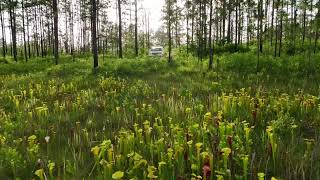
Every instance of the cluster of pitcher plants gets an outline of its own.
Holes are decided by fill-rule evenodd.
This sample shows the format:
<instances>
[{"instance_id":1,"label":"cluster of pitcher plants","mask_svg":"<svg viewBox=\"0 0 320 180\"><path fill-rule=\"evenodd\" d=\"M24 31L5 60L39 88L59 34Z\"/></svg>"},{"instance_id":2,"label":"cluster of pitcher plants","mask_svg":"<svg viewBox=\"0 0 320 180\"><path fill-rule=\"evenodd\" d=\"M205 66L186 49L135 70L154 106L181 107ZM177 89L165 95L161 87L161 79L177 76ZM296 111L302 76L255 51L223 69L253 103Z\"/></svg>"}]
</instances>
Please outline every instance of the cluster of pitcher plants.
<instances>
[{"instance_id":1,"label":"cluster of pitcher plants","mask_svg":"<svg viewBox=\"0 0 320 180\"><path fill-rule=\"evenodd\" d=\"M2 87L0 91L0 179L13 178L57 179L55 178L114 179L209 179L320 179L320 143L319 139L320 113L320 101L318 97L301 92L294 94L285 94L278 92L269 92L261 90L243 89L224 92L216 92L217 83L213 83L214 89L200 95L195 92L180 86L161 88L155 84L141 80L135 81L102 76L92 81L77 77L65 82L58 78L53 78L48 80L34 79L30 76L17 77L13 76L5 76L0 79ZM22 82L13 84L12 80Z\"/></svg>"}]
</instances>

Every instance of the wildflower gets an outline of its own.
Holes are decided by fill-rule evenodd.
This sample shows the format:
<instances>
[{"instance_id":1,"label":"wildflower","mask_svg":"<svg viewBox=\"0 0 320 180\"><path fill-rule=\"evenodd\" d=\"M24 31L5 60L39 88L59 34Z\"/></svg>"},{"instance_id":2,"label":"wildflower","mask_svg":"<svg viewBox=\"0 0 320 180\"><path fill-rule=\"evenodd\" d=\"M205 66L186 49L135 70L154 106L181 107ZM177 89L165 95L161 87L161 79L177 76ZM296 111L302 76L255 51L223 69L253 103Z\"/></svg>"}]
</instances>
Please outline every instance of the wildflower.
<instances>
[{"instance_id":1,"label":"wildflower","mask_svg":"<svg viewBox=\"0 0 320 180\"><path fill-rule=\"evenodd\" d=\"M195 145L197 149L201 149L201 148L203 144L204 143L196 143Z\"/></svg>"},{"instance_id":2,"label":"wildflower","mask_svg":"<svg viewBox=\"0 0 320 180\"><path fill-rule=\"evenodd\" d=\"M159 176L155 176L154 174L156 170L157 169L153 166L148 166L148 170L147 168L148 173L147 177L151 179L155 179Z\"/></svg>"},{"instance_id":3,"label":"wildflower","mask_svg":"<svg viewBox=\"0 0 320 180\"><path fill-rule=\"evenodd\" d=\"M201 148L203 144L204 143L196 143L195 145L197 153L198 154L200 154Z\"/></svg>"},{"instance_id":4,"label":"wildflower","mask_svg":"<svg viewBox=\"0 0 320 180\"><path fill-rule=\"evenodd\" d=\"M212 119L212 115L211 112L207 112L204 116L204 119L207 120L211 120Z\"/></svg>"},{"instance_id":5,"label":"wildflower","mask_svg":"<svg viewBox=\"0 0 320 180\"><path fill-rule=\"evenodd\" d=\"M185 112L188 114L191 113L192 109L190 108L186 108Z\"/></svg>"},{"instance_id":6,"label":"wildflower","mask_svg":"<svg viewBox=\"0 0 320 180\"><path fill-rule=\"evenodd\" d=\"M4 144L6 140L6 137L5 137L1 135L0 136L0 145Z\"/></svg>"},{"instance_id":7,"label":"wildflower","mask_svg":"<svg viewBox=\"0 0 320 180\"><path fill-rule=\"evenodd\" d=\"M50 137L51 136L46 136L45 139L46 143L49 143Z\"/></svg>"},{"instance_id":8,"label":"wildflower","mask_svg":"<svg viewBox=\"0 0 320 180\"><path fill-rule=\"evenodd\" d=\"M265 174L263 172L259 172L261 173L258 173L258 180L264 180Z\"/></svg>"},{"instance_id":9,"label":"wildflower","mask_svg":"<svg viewBox=\"0 0 320 180\"><path fill-rule=\"evenodd\" d=\"M120 111L120 107L116 107L116 111L119 112Z\"/></svg>"},{"instance_id":10,"label":"wildflower","mask_svg":"<svg viewBox=\"0 0 320 180\"><path fill-rule=\"evenodd\" d=\"M112 174L112 179L118 180L123 178L124 174L124 172L120 171L118 171Z\"/></svg>"},{"instance_id":11,"label":"wildflower","mask_svg":"<svg viewBox=\"0 0 320 180\"><path fill-rule=\"evenodd\" d=\"M96 147L91 148L91 152L92 152L94 156L98 156L100 149L98 146L94 146Z\"/></svg>"},{"instance_id":12,"label":"wildflower","mask_svg":"<svg viewBox=\"0 0 320 180\"><path fill-rule=\"evenodd\" d=\"M48 166L47 164L49 171L49 173L52 174L53 172L54 166L55 168L55 163L50 161L49 160Z\"/></svg>"},{"instance_id":13,"label":"wildflower","mask_svg":"<svg viewBox=\"0 0 320 180\"><path fill-rule=\"evenodd\" d=\"M45 176L44 168L43 170L42 168L37 170L36 170L34 174L39 177L40 180L42 180L46 179Z\"/></svg>"},{"instance_id":14,"label":"wildflower","mask_svg":"<svg viewBox=\"0 0 320 180\"><path fill-rule=\"evenodd\" d=\"M30 146L34 144L35 144L37 137L36 135L33 135L28 137L28 142Z\"/></svg>"},{"instance_id":15,"label":"wildflower","mask_svg":"<svg viewBox=\"0 0 320 180\"><path fill-rule=\"evenodd\" d=\"M228 157L231 152L231 149L227 147L225 148L224 148L221 150L224 156Z\"/></svg>"},{"instance_id":16,"label":"wildflower","mask_svg":"<svg viewBox=\"0 0 320 180\"><path fill-rule=\"evenodd\" d=\"M216 175L217 179L218 180L223 180L224 179L222 175Z\"/></svg>"},{"instance_id":17,"label":"wildflower","mask_svg":"<svg viewBox=\"0 0 320 180\"><path fill-rule=\"evenodd\" d=\"M210 162L206 162L204 166L202 167L203 177L205 177L206 180L209 180L211 175L211 169L209 163Z\"/></svg>"}]
</instances>

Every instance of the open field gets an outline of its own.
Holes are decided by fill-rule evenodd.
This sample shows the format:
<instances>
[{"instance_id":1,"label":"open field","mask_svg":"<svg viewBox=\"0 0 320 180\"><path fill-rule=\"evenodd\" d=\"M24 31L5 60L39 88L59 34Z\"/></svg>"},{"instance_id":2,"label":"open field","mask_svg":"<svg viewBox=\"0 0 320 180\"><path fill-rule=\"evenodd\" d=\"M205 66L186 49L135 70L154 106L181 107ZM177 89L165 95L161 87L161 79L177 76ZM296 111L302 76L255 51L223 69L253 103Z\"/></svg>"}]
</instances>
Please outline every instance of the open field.
<instances>
[{"instance_id":1,"label":"open field","mask_svg":"<svg viewBox=\"0 0 320 180\"><path fill-rule=\"evenodd\" d=\"M155 58L105 60L99 69L92 70L91 60L84 58L76 58L74 63L68 56L62 58L59 65L53 66L50 59L32 59L27 63L18 63L0 64L0 179L123 179L210 179L269 179L273 177L277 179L320 179L320 109L319 90L320 64L316 56L309 62L302 57L274 59L266 56L261 58L261 71L256 75L255 68L255 56L249 53L221 56L213 71L207 71L206 64L191 57L181 57L172 64Z\"/></svg>"}]
</instances>

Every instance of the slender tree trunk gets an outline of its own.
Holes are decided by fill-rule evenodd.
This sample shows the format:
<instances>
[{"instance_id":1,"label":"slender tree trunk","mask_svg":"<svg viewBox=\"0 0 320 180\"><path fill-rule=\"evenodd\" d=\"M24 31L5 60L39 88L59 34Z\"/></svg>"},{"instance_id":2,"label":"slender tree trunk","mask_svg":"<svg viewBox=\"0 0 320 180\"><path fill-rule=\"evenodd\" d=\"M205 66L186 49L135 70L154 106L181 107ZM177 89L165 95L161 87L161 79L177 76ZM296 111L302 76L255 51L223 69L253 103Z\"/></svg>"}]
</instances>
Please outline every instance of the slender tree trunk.
<instances>
[{"instance_id":1,"label":"slender tree trunk","mask_svg":"<svg viewBox=\"0 0 320 180\"><path fill-rule=\"evenodd\" d=\"M74 21L74 17L72 8L70 7L69 13L70 23L69 28L70 26L70 36L71 40L70 38L71 43L70 41L71 49L71 54L73 61L75 61L75 57L74 50L75 49L74 44L74 29L73 25Z\"/></svg>"},{"instance_id":2,"label":"slender tree trunk","mask_svg":"<svg viewBox=\"0 0 320 180\"><path fill-rule=\"evenodd\" d=\"M241 38L242 40L241 36L242 38L242 32L241 34L242 30L242 25L243 11L241 14L241 4L238 0L238 5L239 17L240 21L239 19L238 30L238 44L237 42L238 46L242 44Z\"/></svg>"},{"instance_id":3,"label":"slender tree trunk","mask_svg":"<svg viewBox=\"0 0 320 180\"><path fill-rule=\"evenodd\" d=\"M7 50L6 45L6 41L5 32L4 21L2 13L2 7L0 2L0 19L1 23L2 35L3 36L2 39L2 54L5 59L6 55L6 48Z\"/></svg>"},{"instance_id":4,"label":"slender tree trunk","mask_svg":"<svg viewBox=\"0 0 320 180\"><path fill-rule=\"evenodd\" d=\"M210 8L209 23L209 43L208 41L209 49L210 49L209 52L209 70L212 69L213 63L213 54L212 39L212 28L213 22L212 24L213 14L213 0L210 0Z\"/></svg>"},{"instance_id":5,"label":"slender tree trunk","mask_svg":"<svg viewBox=\"0 0 320 180\"><path fill-rule=\"evenodd\" d=\"M223 14L222 19L223 17L222 22L222 38L224 44L225 36L225 27L226 13L226 0L224 0L222 1L223 7Z\"/></svg>"},{"instance_id":6,"label":"slender tree trunk","mask_svg":"<svg viewBox=\"0 0 320 180\"><path fill-rule=\"evenodd\" d=\"M279 42L279 49L278 56L280 57L281 56L282 44L283 29L283 12L279 15L281 15L280 20L280 33L279 37L280 35L279 39L280 37ZM283 4L284 6L283 0L281 2L281 9L283 9Z\"/></svg>"},{"instance_id":7,"label":"slender tree trunk","mask_svg":"<svg viewBox=\"0 0 320 180\"><path fill-rule=\"evenodd\" d=\"M18 61L17 58L17 46L16 42L17 44L16 35L16 18L14 6L13 2L10 0L9 10L10 16L10 22L12 38L12 44L14 60L17 62Z\"/></svg>"},{"instance_id":8,"label":"slender tree trunk","mask_svg":"<svg viewBox=\"0 0 320 180\"><path fill-rule=\"evenodd\" d=\"M247 47L249 47L250 41L250 28L251 30L250 23L251 25L250 11L249 6L247 9Z\"/></svg>"},{"instance_id":9,"label":"slender tree trunk","mask_svg":"<svg viewBox=\"0 0 320 180\"><path fill-rule=\"evenodd\" d=\"M309 27L310 26L309 30L310 28L309 33L309 61L310 59L311 50L312 44L311 46L312 42L312 38L316 38L312 36L314 31L313 32L314 26L314 21L316 21L315 18L312 22L313 16L313 1L311 0L310 3L310 20L311 18L310 23Z\"/></svg>"},{"instance_id":10,"label":"slender tree trunk","mask_svg":"<svg viewBox=\"0 0 320 180\"><path fill-rule=\"evenodd\" d=\"M293 46L293 51L295 54L296 42L296 35L297 21L296 23L297 19L297 11L296 4L296 0L294 0L294 8L295 6L294 15L293 30L293 40L292 38Z\"/></svg>"},{"instance_id":11,"label":"slender tree trunk","mask_svg":"<svg viewBox=\"0 0 320 180\"><path fill-rule=\"evenodd\" d=\"M169 40L168 44L169 48L168 46L169 50L168 63L171 63L172 62L171 51L172 51L171 47L172 43L171 36L171 0L167 0L168 4L167 5L168 21L168 25L167 23L168 29L168 42Z\"/></svg>"},{"instance_id":12,"label":"slender tree trunk","mask_svg":"<svg viewBox=\"0 0 320 180\"><path fill-rule=\"evenodd\" d=\"M27 37L28 51L28 57L31 58L31 52L30 39L29 24L29 17L28 10L26 10L26 16L27 20L26 18L27 22Z\"/></svg>"},{"instance_id":13,"label":"slender tree trunk","mask_svg":"<svg viewBox=\"0 0 320 180\"><path fill-rule=\"evenodd\" d=\"M37 18L38 20L37 15L37 6L34 7L35 11L34 9L34 13L35 25L34 23L35 27L34 40L34 44L36 51L36 56L39 56L39 52L38 37L38 25Z\"/></svg>"},{"instance_id":14,"label":"slender tree trunk","mask_svg":"<svg viewBox=\"0 0 320 180\"><path fill-rule=\"evenodd\" d=\"M193 46L194 42L194 15L195 17L194 12L194 5L192 5L192 15L191 30L191 46Z\"/></svg>"},{"instance_id":15,"label":"slender tree trunk","mask_svg":"<svg viewBox=\"0 0 320 180\"><path fill-rule=\"evenodd\" d=\"M231 41L231 15L232 11L231 8L231 4L229 1L228 10L228 23L227 36L227 40L229 44Z\"/></svg>"},{"instance_id":16,"label":"slender tree trunk","mask_svg":"<svg viewBox=\"0 0 320 180\"><path fill-rule=\"evenodd\" d=\"M43 59L44 55L44 44L43 40L44 42L43 37L44 37L43 34L43 20L41 15L40 17L40 45L41 49L40 47L41 51L41 56ZM40 10L39 14L42 14L42 9L39 5L39 12Z\"/></svg>"},{"instance_id":17,"label":"slender tree trunk","mask_svg":"<svg viewBox=\"0 0 320 180\"><path fill-rule=\"evenodd\" d=\"M236 18L235 22L236 20L235 25L235 36L236 34L235 39L235 53L237 50L237 46L238 32L238 23L239 19L238 14L238 0L236 0L236 10L235 8L236 14Z\"/></svg>"},{"instance_id":18,"label":"slender tree trunk","mask_svg":"<svg viewBox=\"0 0 320 180\"><path fill-rule=\"evenodd\" d=\"M69 47L68 45L69 41L68 32L68 11L67 13L68 9L69 9L70 12L70 8L68 8L67 9L68 4L66 2L65 4L65 13L64 11L65 17L65 40L64 44L65 48L65 53L68 54L69 54Z\"/></svg>"},{"instance_id":19,"label":"slender tree trunk","mask_svg":"<svg viewBox=\"0 0 320 180\"><path fill-rule=\"evenodd\" d=\"M187 15L186 19L187 23L186 21L187 25L186 29L187 28L186 40L187 38L186 42L187 40L186 44L187 42L187 54L189 54L189 5L187 5L187 13L186 17ZM189 3L189 1L186 2Z\"/></svg>"},{"instance_id":20,"label":"slender tree trunk","mask_svg":"<svg viewBox=\"0 0 320 180\"><path fill-rule=\"evenodd\" d=\"M268 25L269 21L268 14L269 4L269 0L267 0L265 1L264 14L265 19L264 22L264 39L268 39Z\"/></svg>"},{"instance_id":21,"label":"slender tree trunk","mask_svg":"<svg viewBox=\"0 0 320 180\"><path fill-rule=\"evenodd\" d=\"M122 21L121 14L122 16L121 9L121 0L118 0L118 11L119 15L118 13L119 17L118 16L119 20L118 18L119 22L119 31L118 29L119 33L119 41L118 39L119 43L118 41L119 51L119 58L123 58L122 51Z\"/></svg>"},{"instance_id":22,"label":"slender tree trunk","mask_svg":"<svg viewBox=\"0 0 320 180\"><path fill-rule=\"evenodd\" d=\"M135 0L135 55L137 58L139 54L138 39L138 10L137 5L138 7L137 2L137 0Z\"/></svg>"},{"instance_id":23,"label":"slender tree trunk","mask_svg":"<svg viewBox=\"0 0 320 180\"><path fill-rule=\"evenodd\" d=\"M262 22L263 18L263 0L259 0L258 11L258 23L259 37L258 41L259 45L259 50L261 54L263 51L263 20Z\"/></svg>"},{"instance_id":24,"label":"slender tree trunk","mask_svg":"<svg viewBox=\"0 0 320 180\"><path fill-rule=\"evenodd\" d=\"M178 6L176 2L175 17L175 48L179 47L179 40L178 37L179 39L178 34L178 23L179 25L178 18Z\"/></svg>"},{"instance_id":25,"label":"slender tree trunk","mask_svg":"<svg viewBox=\"0 0 320 180\"><path fill-rule=\"evenodd\" d=\"M274 12L275 4L275 0L271 0L273 1L272 6L272 10L271 25L271 31L270 29L271 33L270 38L270 43L272 47L273 45L273 41L274 27Z\"/></svg>"},{"instance_id":26,"label":"slender tree trunk","mask_svg":"<svg viewBox=\"0 0 320 180\"><path fill-rule=\"evenodd\" d=\"M203 45L204 55L206 56L208 55L207 46L207 36L208 38L207 31L207 9L206 11L207 7L207 0L204 0L203 5L203 42L202 40Z\"/></svg>"},{"instance_id":27,"label":"slender tree trunk","mask_svg":"<svg viewBox=\"0 0 320 180\"><path fill-rule=\"evenodd\" d=\"M22 0L21 5L22 3L22 23L23 35L24 54L25 60L27 63L28 59L27 48L26 42L26 38L25 25L25 18L24 13L25 9L24 5L24 1Z\"/></svg>"},{"instance_id":28,"label":"slender tree trunk","mask_svg":"<svg viewBox=\"0 0 320 180\"><path fill-rule=\"evenodd\" d=\"M260 58L260 38L262 29L258 28L260 27L261 20L260 22L261 15L261 11L260 13L261 8L260 7L262 3L260 2L263 0L258 0L258 23L257 28L258 26L257 33L257 57L256 72L257 73L259 72Z\"/></svg>"},{"instance_id":29,"label":"slender tree trunk","mask_svg":"<svg viewBox=\"0 0 320 180\"><path fill-rule=\"evenodd\" d=\"M303 16L303 28L302 41L303 45L304 45L306 30L306 7L304 7Z\"/></svg>"},{"instance_id":30,"label":"slender tree trunk","mask_svg":"<svg viewBox=\"0 0 320 180\"><path fill-rule=\"evenodd\" d=\"M203 44L202 39L203 41L203 23L202 8L203 8L202 5L203 7L202 1L200 1L199 6L199 22L198 37L198 59L199 57L202 62L203 54L203 49L202 51Z\"/></svg>"},{"instance_id":31,"label":"slender tree trunk","mask_svg":"<svg viewBox=\"0 0 320 180\"><path fill-rule=\"evenodd\" d=\"M53 0L53 7L54 29L54 52L55 62L56 66L58 64L59 56L59 49L58 44L59 46L58 33L58 13L57 4L57 0Z\"/></svg>"},{"instance_id":32,"label":"slender tree trunk","mask_svg":"<svg viewBox=\"0 0 320 180\"><path fill-rule=\"evenodd\" d=\"M97 28L96 30L97 22L97 13L96 0L91 0L92 9L91 16L91 28L92 46L92 50L94 62L94 68L97 68L98 66L98 56L97 39Z\"/></svg>"},{"instance_id":33,"label":"slender tree trunk","mask_svg":"<svg viewBox=\"0 0 320 180\"><path fill-rule=\"evenodd\" d=\"M274 57L278 56L277 55L277 51L278 39L278 5L276 5L276 13L277 13L276 17L276 21L275 26L276 24L275 31L275 44Z\"/></svg>"}]
</instances>

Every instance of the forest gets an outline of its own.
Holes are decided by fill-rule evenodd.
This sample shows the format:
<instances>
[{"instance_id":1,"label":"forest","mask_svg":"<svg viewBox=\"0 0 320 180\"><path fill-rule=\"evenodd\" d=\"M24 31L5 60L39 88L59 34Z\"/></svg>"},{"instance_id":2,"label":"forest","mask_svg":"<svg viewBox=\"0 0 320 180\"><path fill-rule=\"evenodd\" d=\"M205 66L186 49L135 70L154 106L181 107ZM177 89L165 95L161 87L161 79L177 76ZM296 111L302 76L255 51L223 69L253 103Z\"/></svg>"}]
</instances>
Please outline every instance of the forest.
<instances>
[{"instance_id":1,"label":"forest","mask_svg":"<svg viewBox=\"0 0 320 180\"><path fill-rule=\"evenodd\" d=\"M320 1L316 0L0 0L0 179L15 179L50 180L71 179L142 180L146 179L183 180L320 180L320 47L319 43L320 29Z\"/></svg>"}]
</instances>

